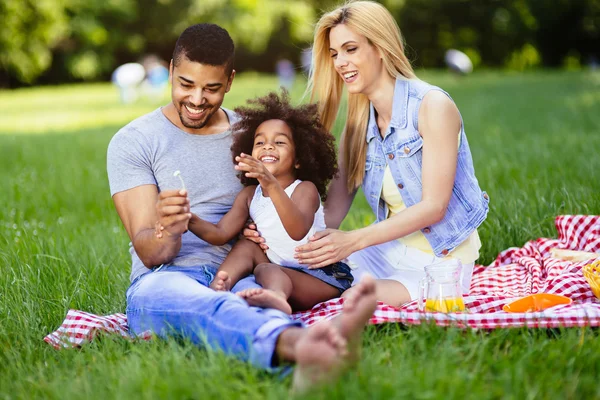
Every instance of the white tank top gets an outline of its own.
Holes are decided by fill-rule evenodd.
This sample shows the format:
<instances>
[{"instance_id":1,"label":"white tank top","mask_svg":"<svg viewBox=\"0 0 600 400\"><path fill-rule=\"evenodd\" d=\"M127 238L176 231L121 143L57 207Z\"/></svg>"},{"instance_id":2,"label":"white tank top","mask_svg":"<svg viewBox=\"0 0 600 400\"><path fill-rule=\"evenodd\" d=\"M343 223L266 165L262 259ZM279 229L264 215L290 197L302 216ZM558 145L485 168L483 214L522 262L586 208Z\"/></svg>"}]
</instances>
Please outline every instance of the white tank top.
<instances>
[{"instance_id":1,"label":"white tank top","mask_svg":"<svg viewBox=\"0 0 600 400\"><path fill-rule=\"evenodd\" d=\"M258 231L264 239L269 248L266 254L271 262L280 265L290 267L305 267L305 265L299 263L294 258L294 249L298 246L306 243L314 233L325 229L324 213L322 203L319 207L314 218L313 224L306 236L300 241L293 240L287 233L270 197L264 197L260 184L256 189L250 205L249 211L251 219L255 222ZM290 198L295 189L302 181L297 180L283 190Z\"/></svg>"}]
</instances>

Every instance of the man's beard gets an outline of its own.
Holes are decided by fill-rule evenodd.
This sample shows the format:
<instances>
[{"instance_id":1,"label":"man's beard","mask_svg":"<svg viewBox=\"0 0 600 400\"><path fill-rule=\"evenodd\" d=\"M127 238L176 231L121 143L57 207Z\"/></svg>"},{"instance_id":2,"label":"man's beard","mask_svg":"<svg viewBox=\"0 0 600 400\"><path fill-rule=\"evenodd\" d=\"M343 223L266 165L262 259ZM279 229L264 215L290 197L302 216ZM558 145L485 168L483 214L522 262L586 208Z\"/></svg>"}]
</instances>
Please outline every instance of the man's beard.
<instances>
[{"instance_id":1,"label":"man's beard","mask_svg":"<svg viewBox=\"0 0 600 400\"><path fill-rule=\"evenodd\" d=\"M180 103L181 104L178 112L180 120L183 126L187 128L194 129L200 129L204 127L208 122L213 115L219 110L217 108L211 106L207 107L204 107L204 111L205 115L203 119L197 120L190 120L185 118L183 114L183 109L186 104Z\"/></svg>"}]
</instances>

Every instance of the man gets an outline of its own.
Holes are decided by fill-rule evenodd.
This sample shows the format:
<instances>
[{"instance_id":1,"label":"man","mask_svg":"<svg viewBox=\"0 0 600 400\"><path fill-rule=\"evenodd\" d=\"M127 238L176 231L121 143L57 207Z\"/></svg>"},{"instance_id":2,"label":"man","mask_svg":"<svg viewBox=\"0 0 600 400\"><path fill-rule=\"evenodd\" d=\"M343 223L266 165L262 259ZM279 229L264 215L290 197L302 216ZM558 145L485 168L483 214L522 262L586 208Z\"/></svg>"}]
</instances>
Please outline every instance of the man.
<instances>
[{"instance_id":1,"label":"man","mask_svg":"<svg viewBox=\"0 0 600 400\"><path fill-rule=\"evenodd\" d=\"M149 329L160 336L181 335L200 345L206 344L268 369L285 362L298 363L294 385L304 386L339 370L343 361L356 350L346 345L359 342L360 333L376 307L373 282L367 279L353 297L346 300L344 311L337 319L306 329L279 311L249 307L245 301L231 292L215 292L208 287L218 267L230 249L230 245L218 246L209 245L187 230L192 213L215 224L228 211L241 187L231 161L230 148L232 139L231 126L236 120L235 114L221 107L225 93L230 90L235 74L233 67L234 45L227 32L214 24L200 24L187 28L177 40L169 70L172 87L172 102L128 124L114 136L108 148L107 167L112 196L118 213L131 240L132 267L131 284L127 292L127 315L130 328L135 335ZM187 183L187 189L181 187L179 176ZM163 228L160 235L154 234L157 225Z\"/></svg>"}]
</instances>

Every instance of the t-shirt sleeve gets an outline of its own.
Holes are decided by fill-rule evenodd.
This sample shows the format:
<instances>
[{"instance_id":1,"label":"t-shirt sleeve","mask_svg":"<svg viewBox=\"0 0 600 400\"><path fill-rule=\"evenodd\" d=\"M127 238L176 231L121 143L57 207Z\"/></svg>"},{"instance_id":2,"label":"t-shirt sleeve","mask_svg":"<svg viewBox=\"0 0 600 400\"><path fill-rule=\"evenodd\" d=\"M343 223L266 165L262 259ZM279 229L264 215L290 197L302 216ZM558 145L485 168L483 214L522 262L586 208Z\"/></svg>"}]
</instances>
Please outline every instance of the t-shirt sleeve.
<instances>
[{"instance_id":1,"label":"t-shirt sleeve","mask_svg":"<svg viewBox=\"0 0 600 400\"><path fill-rule=\"evenodd\" d=\"M152 184L157 185L152 166L149 146L144 146L140 138L139 132L132 128L124 127L114 136L109 144L107 154L107 170L111 196L117 193L131 189L141 185Z\"/></svg>"}]
</instances>

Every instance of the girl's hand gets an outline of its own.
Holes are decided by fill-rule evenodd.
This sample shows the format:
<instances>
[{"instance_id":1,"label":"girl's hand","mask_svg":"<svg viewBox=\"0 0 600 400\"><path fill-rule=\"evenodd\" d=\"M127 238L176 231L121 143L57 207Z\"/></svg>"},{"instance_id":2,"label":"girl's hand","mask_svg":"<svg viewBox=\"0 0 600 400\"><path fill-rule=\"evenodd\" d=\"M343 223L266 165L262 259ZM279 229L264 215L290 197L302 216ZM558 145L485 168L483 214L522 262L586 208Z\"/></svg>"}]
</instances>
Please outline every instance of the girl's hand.
<instances>
[{"instance_id":1,"label":"girl's hand","mask_svg":"<svg viewBox=\"0 0 600 400\"><path fill-rule=\"evenodd\" d=\"M257 230L257 226L253 223L249 223L243 230L243 236L247 239L259 245L264 252L269 249L268 245L265 243L265 239L264 239Z\"/></svg>"},{"instance_id":2,"label":"girl's hand","mask_svg":"<svg viewBox=\"0 0 600 400\"><path fill-rule=\"evenodd\" d=\"M236 170L241 171L245 171L245 176L249 178L254 178L258 180L261 186L265 189L273 188L278 184L277 180L265 166L264 164L250 155L242 153L234 159L238 163L235 167Z\"/></svg>"},{"instance_id":3,"label":"girl's hand","mask_svg":"<svg viewBox=\"0 0 600 400\"><path fill-rule=\"evenodd\" d=\"M357 241L353 232L347 232L331 229L328 229L315 233L309 240L307 244L297 247L295 257L300 263L309 265L309 269L321 268L335 263L344 259L357 250Z\"/></svg>"}]
</instances>

